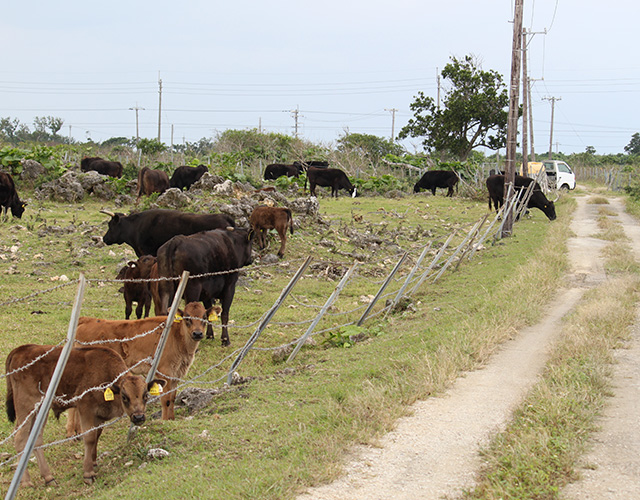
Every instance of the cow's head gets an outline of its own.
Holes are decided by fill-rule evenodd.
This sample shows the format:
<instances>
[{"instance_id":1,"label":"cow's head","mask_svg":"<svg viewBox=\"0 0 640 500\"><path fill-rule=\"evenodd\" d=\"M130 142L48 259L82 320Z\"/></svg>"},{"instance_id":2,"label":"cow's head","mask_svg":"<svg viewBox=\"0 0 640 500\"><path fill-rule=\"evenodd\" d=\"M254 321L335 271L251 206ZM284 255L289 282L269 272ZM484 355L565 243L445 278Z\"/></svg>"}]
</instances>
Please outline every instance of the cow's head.
<instances>
[{"instance_id":1,"label":"cow's head","mask_svg":"<svg viewBox=\"0 0 640 500\"><path fill-rule=\"evenodd\" d=\"M147 383L143 377L134 375L128 373L123 376L115 383L108 388L113 394L114 403L117 404L119 399L123 410L129 417L131 422L135 425L140 425L145 422L145 415L146 405L151 387L155 384L163 387L167 381L161 380L157 380Z\"/></svg>"},{"instance_id":2,"label":"cow's head","mask_svg":"<svg viewBox=\"0 0 640 500\"><path fill-rule=\"evenodd\" d=\"M206 331L210 315L214 312L213 308L207 309L199 302L190 302L185 307L183 311L179 309L174 322L180 324L180 334L185 341L194 342L196 343L203 339Z\"/></svg>"},{"instance_id":3,"label":"cow's head","mask_svg":"<svg viewBox=\"0 0 640 500\"><path fill-rule=\"evenodd\" d=\"M110 216L111 218L108 224L108 229L103 238L103 242L108 245L115 244L119 244L124 243L121 226L121 219L125 218L124 214L110 212L105 210L101 210L100 212Z\"/></svg>"},{"instance_id":4,"label":"cow's head","mask_svg":"<svg viewBox=\"0 0 640 500\"><path fill-rule=\"evenodd\" d=\"M544 194L540 191L534 190L529 201L528 206L531 208L538 208L547 216L549 220L555 220L556 216L555 205L553 201L549 201Z\"/></svg>"},{"instance_id":5,"label":"cow's head","mask_svg":"<svg viewBox=\"0 0 640 500\"><path fill-rule=\"evenodd\" d=\"M13 216L19 218L21 218L24 212L27 205L27 204L18 200L18 202L11 205L11 211Z\"/></svg>"}]
</instances>

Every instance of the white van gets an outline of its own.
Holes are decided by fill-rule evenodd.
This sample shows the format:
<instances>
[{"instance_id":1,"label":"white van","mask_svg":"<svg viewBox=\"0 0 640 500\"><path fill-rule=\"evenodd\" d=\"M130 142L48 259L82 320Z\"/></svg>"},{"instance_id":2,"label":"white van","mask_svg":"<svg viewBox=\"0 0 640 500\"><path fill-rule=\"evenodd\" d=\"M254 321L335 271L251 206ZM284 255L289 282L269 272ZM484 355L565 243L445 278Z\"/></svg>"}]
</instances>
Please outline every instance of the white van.
<instances>
[{"instance_id":1,"label":"white van","mask_svg":"<svg viewBox=\"0 0 640 500\"><path fill-rule=\"evenodd\" d=\"M575 189L576 185L576 180L575 175L571 168L563 161L551 160L543 161L550 186L558 189L571 190Z\"/></svg>"}]
</instances>

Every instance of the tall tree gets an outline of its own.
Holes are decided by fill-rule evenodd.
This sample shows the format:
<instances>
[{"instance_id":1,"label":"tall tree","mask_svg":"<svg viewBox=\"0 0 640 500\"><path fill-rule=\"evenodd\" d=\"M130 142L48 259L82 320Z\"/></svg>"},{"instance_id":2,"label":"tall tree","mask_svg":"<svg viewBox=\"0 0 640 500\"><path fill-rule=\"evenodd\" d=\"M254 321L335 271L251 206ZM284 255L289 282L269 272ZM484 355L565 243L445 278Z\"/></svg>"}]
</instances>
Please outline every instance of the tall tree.
<instances>
[{"instance_id":1,"label":"tall tree","mask_svg":"<svg viewBox=\"0 0 640 500\"><path fill-rule=\"evenodd\" d=\"M640 134L638 133L634 133L629 144L624 147L624 151L628 154L640 154Z\"/></svg>"},{"instance_id":2,"label":"tall tree","mask_svg":"<svg viewBox=\"0 0 640 500\"><path fill-rule=\"evenodd\" d=\"M410 107L415 115L399 133L399 138L423 137L422 143L426 150L447 153L464 161L475 147L483 146L495 150L505 146L507 128L509 96L501 75L493 70L483 71L474 57L469 55L461 59L452 57L450 63L445 66L441 74L443 78L450 83L450 88L445 91L442 108L438 107L432 98L419 91Z\"/></svg>"}]
</instances>

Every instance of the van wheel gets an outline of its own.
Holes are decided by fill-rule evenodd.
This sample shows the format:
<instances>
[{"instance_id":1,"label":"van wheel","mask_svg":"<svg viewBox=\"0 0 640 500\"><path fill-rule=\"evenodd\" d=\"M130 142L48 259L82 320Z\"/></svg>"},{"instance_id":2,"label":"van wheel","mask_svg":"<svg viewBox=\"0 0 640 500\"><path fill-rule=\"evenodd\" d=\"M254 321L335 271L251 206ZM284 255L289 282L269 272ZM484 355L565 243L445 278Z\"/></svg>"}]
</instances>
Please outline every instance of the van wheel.
<instances>
[{"instance_id":1,"label":"van wheel","mask_svg":"<svg viewBox=\"0 0 640 500\"><path fill-rule=\"evenodd\" d=\"M570 189L568 184L563 184L560 189L563 192L568 192L569 190Z\"/></svg>"}]
</instances>

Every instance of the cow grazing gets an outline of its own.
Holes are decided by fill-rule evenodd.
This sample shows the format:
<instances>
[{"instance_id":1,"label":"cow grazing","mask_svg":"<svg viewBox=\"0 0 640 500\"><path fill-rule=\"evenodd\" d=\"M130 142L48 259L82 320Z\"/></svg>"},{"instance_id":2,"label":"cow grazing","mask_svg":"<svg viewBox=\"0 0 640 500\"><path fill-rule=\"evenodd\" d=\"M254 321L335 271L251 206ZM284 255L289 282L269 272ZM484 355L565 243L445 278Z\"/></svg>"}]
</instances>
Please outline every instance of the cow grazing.
<instances>
[{"instance_id":1,"label":"cow grazing","mask_svg":"<svg viewBox=\"0 0 640 500\"><path fill-rule=\"evenodd\" d=\"M0 172L0 215L7 214L10 208L13 217L21 218L24 212L26 205L27 204L20 200L16 190L14 181L10 174Z\"/></svg>"},{"instance_id":2,"label":"cow grazing","mask_svg":"<svg viewBox=\"0 0 640 500\"><path fill-rule=\"evenodd\" d=\"M269 229L276 229L281 241L281 245L277 256L283 257L285 250L287 228L293 235L293 223L291 210L287 208L263 206L258 206L253 211L250 217L250 223L252 228L257 236L259 248L264 249L266 246L266 236Z\"/></svg>"},{"instance_id":3,"label":"cow grazing","mask_svg":"<svg viewBox=\"0 0 640 500\"><path fill-rule=\"evenodd\" d=\"M181 190L190 188L192 184L196 183L208 170L207 166L202 164L196 167L188 166L181 166L177 167L170 179L170 187L181 189Z\"/></svg>"},{"instance_id":4,"label":"cow grazing","mask_svg":"<svg viewBox=\"0 0 640 500\"><path fill-rule=\"evenodd\" d=\"M171 187L169 178L166 172L159 170L154 170L147 167L143 167L138 174L138 192L137 197L138 201L142 195L150 195L154 193L162 193Z\"/></svg>"},{"instance_id":5,"label":"cow grazing","mask_svg":"<svg viewBox=\"0 0 640 500\"><path fill-rule=\"evenodd\" d=\"M436 188L444 188L448 189L447 196L452 198L454 188L457 184L459 180L458 175L452 171L442 170L426 171L419 181L414 185L414 193L418 193L421 189L430 190L435 197L436 192Z\"/></svg>"},{"instance_id":6,"label":"cow grazing","mask_svg":"<svg viewBox=\"0 0 640 500\"><path fill-rule=\"evenodd\" d=\"M550 220L556 220L556 214L554 202L548 200L542 191L538 183L536 182L531 193L527 206L529 208L537 208L543 212ZM504 185L505 175L494 175L487 178L486 184L489 194L489 209L492 209L492 201L496 212L503 205L504 193ZM531 183L536 181L530 178L516 175L514 184L516 190L526 190Z\"/></svg>"},{"instance_id":7,"label":"cow grazing","mask_svg":"<svg viewBox=\"0 0 640 500\"><path fill-rule=\"evenodd\" d=\"M302 166L296 162L292 165L286 164L270 164L266 166L264 173L264 180L274 180L282 176L294 177L298 177L302 172Z\"/></svg>"},{"instance_id":8,"label":"cow grazing","mask_svg":"<svg viewBox=\"0 0 640 500\"><path fill-rule=\"evenodd\" d=\"M142 281L124 281L123 291L125 303L125 317L129 320L133 307L133 302L137 303L136 312L137 319L141 319L144 307L144 318L148 317L151 303L151 297L150 283ZM126 266L121 269L116 278L123 280L144 280L150 278L151 268L158 261L156 257L149 255L143 255L136 261L129 261Z\"/></svg>"},{"instance_id":9,"label":"cow grazing","mask_svg":"<svg viewBox=\"0 0 640 500\"><path fill-rule=\"evenodd\" d=\"M86 157L81 160L81 172L95 171L102 175L105 175L117 178L123 177L123 167L121 162L105 160L99 157Z\"/></svg>"},{"instance_id":10,"label":"cow grazing","mask_svg":"<svg viewBox=\"0 0 640 500\"><path fill-rule=\"evenodd\" d=\"M302 169L306 170L310 167L326 168L329 166L329 162L325 160L311 160L307 161L294 161L293 165Z\"/></svg>"},{"instance_id":11,"label":"cow grazing","mask_svg":"<svg viewBox=\"0 0 640 500\"><path fill-rule=\"evenodd\" d=\"M162 420L175 419L174 404L179 379L184 378L192 364L199 344L203 338L209 316L213 313L218 312L220 308L211 308L207 310L198 302L187 303L185 310L179 310L169 332L163 353L160 359L156 378L166 383L161 399ZM80 317L76 334L76 342L80 344L98 341L111 341L107 345L121 356L127 366L136 374L146 375L150 368L150 362L139 363L144 359L153 357L167 319L167 315L135 320L107 320L88 317ZM77 430L74 414L68 418L67 435L72 436Z\"/></svg>"},{"instance_id":12,"label":"cow grazing","mask_svg":"<svg viewBox=\"0 0 640 500\"><path fill-rule=\"evenodd\" d=\"M69 408L75 408L79 419L82 432L88 432L84 436L84 449L83 476L86 483L91 484L95 478L94 468L97 457L97 444L103 429L90 430L126 413L134 425L141 425L145 420L145 412L149 389L155 383L163 385L165 381L157 380L148 385L143 378L127 373L128 368L120 355L107 347L97 347L73 348L58 386L52 408L56 417ZM35 415L32 411L41 400L44 392L48 387L62 348L58 347L27 344L12 350L6 359L7 386L6 407L9 420L16 423L15 447L17 452L23 451L35 420ZM35 449L35 453L41 474L48 486L54 479L41 449ZM23 486L32 485L29 474L26 469L21 481ZM35 442L37 448L43 446L42 432ZM41 357L37 362L30 364L34 359ZM99 386L101 390L88 390Z\"/></svg>"},{"instance_id":13,"label":"cow grazing","mask_svg":"<svg viewBox=\"0 0 640 500\"><path fill-rule=\"evenodd\" d=\"M108 245L127 243L132 247L138 257L145 255L156 256L159 247L173 237L182 234L188 235L202 231L236 226L233 218L225 214L196 214L164 209L151 209L126 216L120 213L102 212L112 217L108 224L108 229L103 238L104 243Z\"/></svg>"},{"instance_id":14,"label":"cow grazing","mask_svg":"<svg viewBox=\"0 0 640 500\"><path fill-rule=\"evenodd\" d=\"M345 172L339 169L320 167L309 167L307 170L307 177L309 184L309 188L311 196L316 196L315 186L330 187L331 189L331 195L337 198L339 189L343 189L349 192L354 198L356 195L356 189L349 180ZM305 183L305 190L306 188L306 181Z\"/></svg>"},{"instance_id":15,"label":"cow grazing","mask_svg":"<svg viewBox=\"0 0 640 500\"><path fill-rule=\"evenodd\" d=\"M202 301L206 307L210 308L215 300L219 300L222 308L221 313L222 332L221 336L222 346L230 345L227 328L229 313L241 267L251 264L251 249L254 232L243 230L223 230L219 229L186 236L176 236L163 245L158 251L158 270L160 277L171 277L180 276L185 270L190 272L191 276L187 283L184 295L185 302ZM173 295L174 282L162 280L159 284L159 293L162 307L161 313L165 315ZM192 276L220 272L221 274L196 278ZM213 338L213 330L207 330L207 338Z\"/></svg>"}]
</instances>

